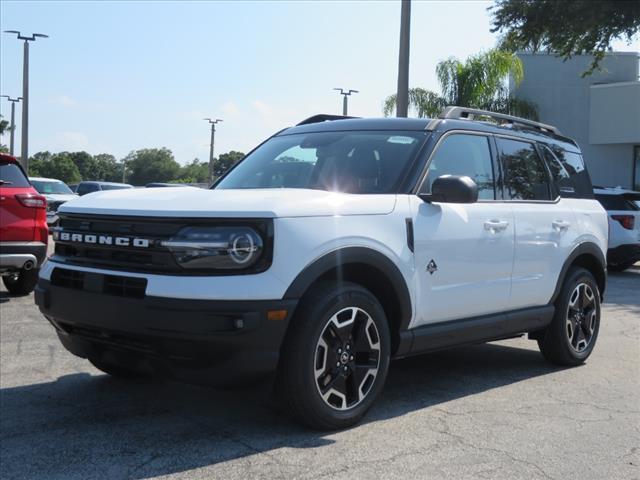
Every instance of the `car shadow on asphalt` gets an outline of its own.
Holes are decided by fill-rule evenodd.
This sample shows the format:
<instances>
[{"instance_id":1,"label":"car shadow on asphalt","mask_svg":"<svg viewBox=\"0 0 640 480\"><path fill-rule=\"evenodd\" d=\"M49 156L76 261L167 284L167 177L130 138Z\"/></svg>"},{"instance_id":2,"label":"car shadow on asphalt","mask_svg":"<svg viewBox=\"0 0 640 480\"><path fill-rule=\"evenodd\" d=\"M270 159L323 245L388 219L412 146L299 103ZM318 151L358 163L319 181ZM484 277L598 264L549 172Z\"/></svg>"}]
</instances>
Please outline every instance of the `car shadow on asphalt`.
<instances>
[{"instance_id":1,"label":"car shadow on asphalt","mask_svg":"<svg viewBox=\"0 0 640 480\"><path fill-rule=\"evenodd\" d=\"M0 389L2 462L0 473L5 478L24 476L30 478L127 478L140 479L187 471L282 448L313 448L341 441L339 437L303 428L269 406L266 384L241 390L220 390L160 381L120 381L101 374L74 373L51 382ZM362 423L368 423L386 420L467 396L560 371L544 361L538 351L499 344L486 344L449 350L393 362L385 390Z\"/></svg>"}]
</instances>

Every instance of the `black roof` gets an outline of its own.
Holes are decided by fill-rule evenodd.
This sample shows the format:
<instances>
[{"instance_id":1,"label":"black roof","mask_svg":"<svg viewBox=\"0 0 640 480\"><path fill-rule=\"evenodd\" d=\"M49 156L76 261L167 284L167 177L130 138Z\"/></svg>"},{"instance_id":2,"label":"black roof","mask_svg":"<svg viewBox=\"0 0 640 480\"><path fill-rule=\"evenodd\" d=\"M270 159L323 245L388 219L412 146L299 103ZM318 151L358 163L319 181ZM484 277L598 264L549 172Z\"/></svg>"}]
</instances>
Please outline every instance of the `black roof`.
<instances>
[{"instance_id":1,"label":"black roof","mask_svg":"<svg viewBox=\"0 0 640 480\"><path fill-rule=\"evenodd\" d=\"M578 151L577 145L571 138L513 124L507 124L501 125L485 121L461 119L441 119L383 117L385 118L350 118L312 123L287 128L276 135L284 135L323 132L359 130L398 131L430 131L441 133L450 130L466 130L522 137L529 140L558 145L567 150Z\"/></svg>"}]
</instances>

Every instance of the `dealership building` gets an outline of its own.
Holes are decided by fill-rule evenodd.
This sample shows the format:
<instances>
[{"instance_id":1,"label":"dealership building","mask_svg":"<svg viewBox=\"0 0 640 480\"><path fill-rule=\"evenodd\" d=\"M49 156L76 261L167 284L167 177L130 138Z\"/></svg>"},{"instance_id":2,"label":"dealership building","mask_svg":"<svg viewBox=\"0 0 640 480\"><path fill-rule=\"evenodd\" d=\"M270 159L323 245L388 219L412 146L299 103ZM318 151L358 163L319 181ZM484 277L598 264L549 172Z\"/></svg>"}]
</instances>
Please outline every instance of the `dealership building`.
<instances>
[{"instance_id":1,"label":"dealership building","mask_svg":"<svg viewBox=\"0 0 640 480\"><path fill-rule=\"evenodd\" d=\"M563 134L577 140L591 174L594 185L611 186L640 189L640 52L613 52L606 55L599 70L588 76L581 76L590 66L593 57L586 55L578 55L564 62L554 55L541 53L518 53L524 68L524 79L518 87L511 85L511 90L517 97L531 101L537 105L540 121L557 126Z\"/></svg>"}]
</instances>

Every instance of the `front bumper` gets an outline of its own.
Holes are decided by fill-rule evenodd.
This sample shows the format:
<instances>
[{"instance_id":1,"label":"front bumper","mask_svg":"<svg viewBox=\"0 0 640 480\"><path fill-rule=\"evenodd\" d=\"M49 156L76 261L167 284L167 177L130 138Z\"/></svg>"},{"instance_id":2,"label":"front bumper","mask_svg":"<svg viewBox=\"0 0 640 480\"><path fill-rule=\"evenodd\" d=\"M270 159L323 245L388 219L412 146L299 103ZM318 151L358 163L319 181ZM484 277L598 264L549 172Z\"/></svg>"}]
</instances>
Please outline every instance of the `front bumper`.
<instances>
[{"instance_id":1,"label":"front bumper","mask_svg":"<svg viewBox=\"0 0 640 480\"><path fill-rule=\"evenodd\" d=\"M121 296L128 293L125 287L105 293L104 286L115 278L127 278L85 272L82 279L59 286L54 275L51 281L40 279L35 290L35 300L41 311L55 328L62 343L70 352L78 356L117 363L129 368L167 376L192 383L211 384L228 384L262 377L276 370L279 358L279 352L289 320L298 300L247 301L193 300L144 296L134 298ZM267 311L286 310L287 314L283 320L267 320Z\"/></svg>"},{"instance_id":2,"label":"front bumper","mask_svg":"<svg viewBox=\"0 0 640 480\"><path fill-rule=\"evenodd\" d=\"M0 271L6 271L19 270L23 268L25 262L30 261L35 263L34 268L42 265L46 257L47 245L42 242L0 242Z\"/></svg>"},{"instance_id":3,"label":"front bumper","mask_svg":"<svg viewBox=\"0 0 640 480\"><path fill-rule=\"evenodd\" d=\"M607 255L607 264L618 264L631 263L635 262L640 261L640 244L628 244L626 245L622 245L608 250Z\"/></svg>"}]
</instances>

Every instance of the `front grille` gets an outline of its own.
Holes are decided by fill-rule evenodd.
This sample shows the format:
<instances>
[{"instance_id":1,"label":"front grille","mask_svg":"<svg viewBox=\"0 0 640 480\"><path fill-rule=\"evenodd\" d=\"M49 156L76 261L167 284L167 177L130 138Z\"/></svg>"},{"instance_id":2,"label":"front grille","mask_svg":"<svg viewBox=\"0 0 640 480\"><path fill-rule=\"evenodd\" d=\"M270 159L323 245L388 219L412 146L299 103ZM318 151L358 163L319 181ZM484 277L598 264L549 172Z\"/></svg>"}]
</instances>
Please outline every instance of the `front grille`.
<instances>
[{"instance_id":1,"label":"front grille","mask_svg":"<svg viewBox=\"0 0 640 480\"><path fill-rule=\"evenodd\" d=\"M143 298L145 294L147 279L108 275L104 275L103 293L118 296L136 298Z\"/></svg>"},{"instance_id":2,"label":"front grille","mask_svg":"<svg viewBox=\"0 0 640 480\"><path fill-rule=\"evenodd\" d=\"M149 240L149 246L144 248L129 246L121 246L101 244L90 244L58 240L55 244L55 260L70 264L120 270L129 270L141 272L160 273L183 273L170 251L160 245L161 241L170 238L182 228L184 224L173 222L167 222L160 219L134 219L123 217L92 216L60 214L60 225L61 231L76 233L144 238Z\"/></svg>"},{"instance_id":3,"label":"front grille","mask_svg":"<svg viewBox=\"0 0 640 480\"><path fill-rule=\"evenodd\" d=\"M132 298L144 298L147 284L147 280L143 278L97 274L99 273L77 271L61 268L55 268L51 275L51 283L55 286L104 294Z\"/></svg>"},{"instance_id":4,"label":"front grille","mask_svg":"<svg viewBox=\"0 0 640 480\"><path fill-rule=\"evenodd\" d=\"M191 276L202 275L228 275L253 273L269 268L273 247L273 224L271 220L242 218L236 219L221 218L215 219L194 218L190 219L172 219L149 217L134 217L74 214L64 213L59 214L60 221L55 240L54 261L65 264L125 271ZM172 238L184 227L217 226L222 225L250 225L261 233L265 243L265 257L252 269L223 272L185 270L177 264L173 255L167 248L162 246L162 241ZM64 240L60 237L63 233L94 237L94 242ZM131 244L126 246L113 243L116 237L124 237L131 240ZM145 241L145 246L133 246L134 239ZM111 237L111 245L105 242Z\"/></svg>"}]
</instances>

